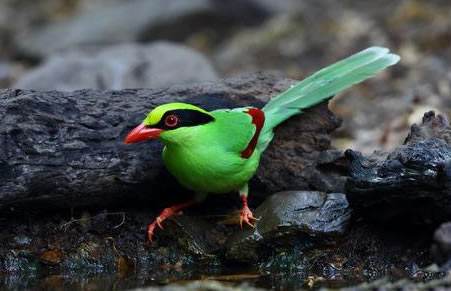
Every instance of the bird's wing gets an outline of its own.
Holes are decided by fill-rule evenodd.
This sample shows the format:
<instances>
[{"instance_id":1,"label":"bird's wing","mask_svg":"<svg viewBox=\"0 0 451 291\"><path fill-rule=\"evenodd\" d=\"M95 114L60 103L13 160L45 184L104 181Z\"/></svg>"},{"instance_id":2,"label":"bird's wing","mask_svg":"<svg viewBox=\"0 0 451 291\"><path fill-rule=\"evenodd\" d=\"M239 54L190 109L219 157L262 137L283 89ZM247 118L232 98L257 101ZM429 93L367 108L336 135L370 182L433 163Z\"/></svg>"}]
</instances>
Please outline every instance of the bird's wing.
<instances>
[{"instance_id":1,"label":"bird's wing","mask_svg":"<svg viewBox=\"0 0 451 291\"><path fill-rule=\"evenodd\" d=\"M263 108L266 118L257 146L261 152L264 151L273 137L273 129L279 124L294 115L302 113L302 110L315 105L343 90L348 88L369 78L381 70L398 62L400 58L397 54L390 54L388 48L375 47L371 47L362 51L323 69L317 72L303 80L269 101Z\"/></svg>"},{"instance_id":2,"label":"bird's wing","mask_svg":"<svg viewBox=\"0 0 451 291\"><path fill-rule=\"evenodd\" d=\"M210 112L215 118L215 130L212 130L212 134L216 134L215 139L220 142L222 147L227 151L239 154L247 148L256 131L256 127L252 121L252 116L245 112L250 108L237 108L233 109L221 109Z\"/></svg>"}]
</instances>

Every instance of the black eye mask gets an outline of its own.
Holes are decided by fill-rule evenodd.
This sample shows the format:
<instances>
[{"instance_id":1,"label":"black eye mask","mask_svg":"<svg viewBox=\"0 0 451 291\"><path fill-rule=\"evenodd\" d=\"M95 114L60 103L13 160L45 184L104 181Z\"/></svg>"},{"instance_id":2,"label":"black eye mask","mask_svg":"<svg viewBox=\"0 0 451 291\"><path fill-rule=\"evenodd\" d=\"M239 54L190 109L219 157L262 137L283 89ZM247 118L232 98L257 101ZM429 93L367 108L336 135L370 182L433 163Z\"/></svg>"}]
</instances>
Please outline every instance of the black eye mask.
<instances>
[{"instance_id":1,"label":"black eye mask","mask_svg":"<svg viewBox=\"0 0 451 291\"><path fill-rule=\"evenodd\" d=\"M166 112L162 117L159 122L151 127L167 130L176 129L182 127L186 127L195 126L208 123L215 120L211 115L201 112L197 110L187 109L178 109L176 110L171 110ZM171 115L177 117L177 122L172 126L168 126L173 122L167 123L166 120Z\"/></svg>"}]
</instances>

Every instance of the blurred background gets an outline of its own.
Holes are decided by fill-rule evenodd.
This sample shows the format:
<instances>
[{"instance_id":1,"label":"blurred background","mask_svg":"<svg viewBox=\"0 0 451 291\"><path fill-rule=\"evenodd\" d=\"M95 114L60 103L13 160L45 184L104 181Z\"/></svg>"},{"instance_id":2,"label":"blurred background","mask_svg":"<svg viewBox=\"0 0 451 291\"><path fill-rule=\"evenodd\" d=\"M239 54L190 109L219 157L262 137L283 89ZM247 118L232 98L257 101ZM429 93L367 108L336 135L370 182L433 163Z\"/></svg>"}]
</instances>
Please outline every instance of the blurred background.
<instances>
[{"instance_id":1,"label":"blurred background","mask_svg":"<svg viewBox=\"0 0 451 291\"><path fill-rule=\"evenodd\" d=\"M76 90L83 88L114 89L137 87L159 88L181 83L213 80L258 71L268 70L287 78L300 79L329 64L369 46L386 46L403 57L400 64L380 74L374 79L337 96L331 103L331 109L344 119L343 125L335 134L334 145L341 149L352 148L368 154L377 149L388 150L402 143L411 124L421 121L424 111L432 110L448 116L451 103L451 1L447 0L385 0L371 1L349 0L165 0L0 0L0 88Z\"/></svg>"}]
</instances>

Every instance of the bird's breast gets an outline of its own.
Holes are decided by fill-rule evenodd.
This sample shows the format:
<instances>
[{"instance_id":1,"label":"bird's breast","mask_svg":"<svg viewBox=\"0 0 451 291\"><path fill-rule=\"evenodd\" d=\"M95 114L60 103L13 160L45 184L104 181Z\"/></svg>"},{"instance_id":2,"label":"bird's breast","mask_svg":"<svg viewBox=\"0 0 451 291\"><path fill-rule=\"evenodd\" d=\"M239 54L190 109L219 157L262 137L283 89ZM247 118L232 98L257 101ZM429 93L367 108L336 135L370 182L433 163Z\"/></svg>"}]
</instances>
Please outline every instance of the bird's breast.
<instances>
[{"instance_id":1,"label":"bird's breast","mask_svg":"<svg viewBox=\"0 0 451 291\"><path fill-rule=\"evenodd\" d=\"M166 146L163 152L163 160L170 173L175 176L180 183L185 187L195 192L214 193L224 193L239 189L245 183L253 176L258 166L260 155L259 151L255 151L251 157L247 159L243 159L239 154L225 151L220 148L211 146L201 146L193 148L188 148L173 146Z\"/></svg>"}]
</instances>

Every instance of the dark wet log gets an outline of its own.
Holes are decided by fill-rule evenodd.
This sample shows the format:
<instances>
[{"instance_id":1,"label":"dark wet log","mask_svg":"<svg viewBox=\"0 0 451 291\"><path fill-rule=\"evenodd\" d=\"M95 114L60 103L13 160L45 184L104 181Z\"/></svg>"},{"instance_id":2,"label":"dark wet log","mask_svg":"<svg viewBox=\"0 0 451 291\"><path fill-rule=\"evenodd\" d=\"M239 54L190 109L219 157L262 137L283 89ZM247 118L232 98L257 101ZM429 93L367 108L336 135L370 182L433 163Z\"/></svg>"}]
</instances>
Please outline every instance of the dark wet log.
<instances>
[{"instance_id":1,"label":"dark wet log","mask_svg":"<svg viewBox=\"0 0 451 291\"><path fill-rule=\"evenodd\" d=\"M265 100L290 86L295 81L283 79L267 74L256 74L238 78L198 84L174 86L168 89L135 89L114 91L82 90L72 92L16 90L0 90L0 206L35 208L44 207L55 208L88 205L102 206L124 197L129 201L136 199L153 199L163 192L166 198L170 192L180 192L164 169L161 159L162 146L159 142L125 145L122 140L134 126L139 123L150 109L160 104L177 101L191 103L210 110L217 108L231 108L239 106L262 106ZM329 148L328 133L339 125L339 120L327 110L327 104L322 104L284 124L276 131L276 138L263 157L258 174L251 185L251 189L258 189L263 193L286 189L309 189L306 177L307 168L316 159L318 152Z\"/></svg>"},{"instance_id":2,"label":"dark wet log","mask_svg":"<svg viewBox=\"0 0 451 291\"><path fill-rule=\"evenodd\" d=\"M435 116L434 112L429 112L424 115L422 124L412 126L411 131L404 144L390 153L376 153L369 157L363 157L360 153L350 150L346 151L345 156L350 159L350 177L346 183L346 193L352 207L361 213L379 221L406 221L422 224L437 224L451 219L451 129L447 120L441 116Z\"/></svg>"}]
</instances>

